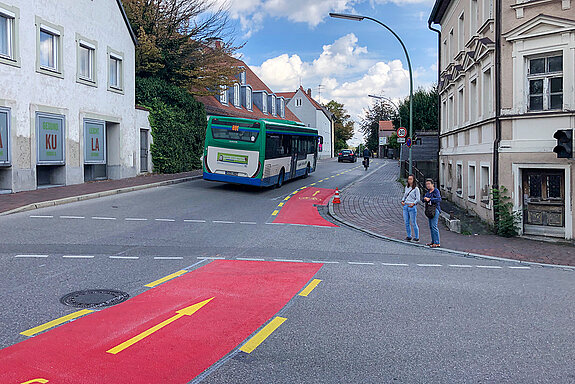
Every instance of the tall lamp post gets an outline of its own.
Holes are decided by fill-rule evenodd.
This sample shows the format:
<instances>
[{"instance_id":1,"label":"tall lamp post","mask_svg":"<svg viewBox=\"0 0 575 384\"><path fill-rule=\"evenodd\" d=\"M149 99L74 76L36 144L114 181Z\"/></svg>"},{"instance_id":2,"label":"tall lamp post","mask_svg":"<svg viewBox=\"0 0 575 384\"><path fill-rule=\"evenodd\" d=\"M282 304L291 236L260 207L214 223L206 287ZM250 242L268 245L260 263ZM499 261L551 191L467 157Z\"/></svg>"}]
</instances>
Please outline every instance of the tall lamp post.
<instances>
[{"instance_id":1,"label":"tall lamp post","mask_svg":"<svg viewBox=\"0 0 575 384\"><path fill-rule=\"evenodd\" d=\"M387 29L391 33L395 36L400 43L405 53L407 60L409 72L410 80L410 91L409 114L410 118L409 125L409 137L413 137L413 78L412 67L410 58L409 54L405 45L401 39L392 29L382 22L374 18L367 16L349 14L333 13L329 13L330 17L335 18L357 21L362 21L365 19L373 21ZM412 147L410 146L408 151L409 155L409 173L412 174Z\"/></svg>"},{"instance_id":2,"label":"tall lamp post","mask_svg":"<svg viewBox=\"0 0 575 384\"><path fill-rule=\"evenodd\" d=\"M390 98L383 96L371 95L367 96L378 100L386 101L396 109L397 115L399 119L399 124L401 128L402 125L401 120L401 116L399 106ZM379 153L380 153L380 157L384 157L381 154L382 152L381 145L378 145L378 149Z\"/></svg>"}]
</instances>

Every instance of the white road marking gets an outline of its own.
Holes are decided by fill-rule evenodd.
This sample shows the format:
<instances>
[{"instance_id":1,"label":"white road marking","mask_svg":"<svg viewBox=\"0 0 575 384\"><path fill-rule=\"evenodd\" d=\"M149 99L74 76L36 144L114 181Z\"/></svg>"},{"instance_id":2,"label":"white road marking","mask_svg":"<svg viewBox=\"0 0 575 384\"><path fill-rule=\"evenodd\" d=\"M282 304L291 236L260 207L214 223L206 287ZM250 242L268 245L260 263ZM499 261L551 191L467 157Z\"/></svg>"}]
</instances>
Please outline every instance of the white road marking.
<instances>
[{"instance_id":1,"label":"white road marking","mask_svg":"<svg viewBox=\"0 0 575 384\"><path fill-rule=\"evenodd\" d=\"M240 224L249 225L257 225L257 223L255 222L240 222Z\"/></svg>"},{"instance_id":2,"label":"white road marking","mask_svg":"<svg viewBox=\"0 0 575 384\"><path fill-rule=\"evenodd\" d=\"M525 266L510 266L507 268L514 269L531 269L531 267Z\"/></svg>"},{"instance_id":3,"label":"white road marking","mask_svg":"<svg viewBox=\"0 0 575 384\"><path fill-rule=\"evenodd\" d=\"M156 221L161 222L175 222L175 220L173 219L155 218L157 219L153 219Z\"/></svg>"},{"instance_id":4,"label":"white road marking","mask_svg":"<svg viewBox=\"0 0 575 384\"><path fill-rule=\"evenodd\" d=\"M117 220L117 218L111 217L92 217L93 220Z\"/></svg>"},{"instance_id":5,"label":"white road marking","mask_svg":"<svg viewBox=\"0 0 575 384\"><path fill-rule=\"evenodd\" d=\"M181 260L184 258L182 257L154 257L154 260Z\"/></svg>"},{"instance_id":6,"label":"white road marking","mask_svg":"<svg viewBox=\"0 0 575 384\"><path fill-rule=\"evenodd\" d=\"M299 260L285 259L274 259L274 261L279 262L288 262L301 263L305 262L303 260Z\"/></svg>"},{"instance_id":7,"label":"white road marking","mask_svg":"<svg viewBox=\"0 0 575 384\"><path fill-rule=\"evenodd\" d=\"M126 218L123 220L128 221L146 221L149 219L143 218Z\"/></svg>"},{"instance_id":8,"label":"white road marking","mask_svg":"<svg viewBox=\"0 0 575 384\"><path fill-rule=\"evenodd\" d=\"M236 258L236 260L245 261L265 261L265 259L251 258Z\"/></svg>"},{"instance_id":9,"label":"white road marking","mask_svg":"<svg viewBox=\"0 0 575 384\"><path fill-rule=\"evenodd\" d=\"M338 264L341 262L337 261L312 261L310 262L315 263L332 264Z\"/></svg>"},{"instance_id":10,"label":"white road marking","mask_svg":"<svg viewBox=\"0 0 575 384\"><path fill-rule=\"evenodd\" d=\"M187 219L182 221L185 221L183 222L192 223L206 223L206 220L199 220Z\"/></svg>"},{"instance_id":11,"label":"white road marking","mask_svg":"<svg viewBox=\"0 0 575 384\"><path fill-rule=\"evenodd\" d=\"M33 254L22 254L14 256L17 258L45 258L49 257L49 255Z\"/></svg>"},{"instance_id":12,"label":"white road marking","mask_svg":"<svg viewBox=\"0 0 575 384\"><path fill-rule=\"evenodd\" d=\"M399 263L382 263L382 265L387 266L405 266L405 267L409 266L409 264Z\"/></svg>"},{"instance_id":13,"label":"white road marking","mask_svg":"<svg viewBox=\"0 0 575 384\"><path fill-rule=\"evenodd\" d=\"M139 259L139 257L133 256L109 256L110 259L127 259L134 260Z\"/></svg>"},{"instance_id":14,"label":"white road marking","mask_svg":"<svg viewBox=\"0 0 575 384\"><path fill-rule=\"evenodd\" d=\"M473 268L473 266L471 265L449 265L449 267L462 268Z\"/></svg>"},{"instance_id":15,"label":"white road marking","mask_svg":"<svg viewBox=\"0 0 575 384\"><path fill-rule=\"evenodd\" d=\"M60 216L61 219L85 219L85 217L83 216L67 216L63 215L65 216Z\"/></svg>"},{"instance_id":16,"label":"white road marking","mask_svg":"<svg viewBox=\"0 0 575 384\"><path fill-rule=\"evenodd\" d=\"M500 266L485 266L480 265L476 266L477 268L490 269L502 269L502 267Z\"/></svg>"},{"instance_id":17,"label":"white road marking","mask_svg":"<svg viewBox=\"0 0 575 384\"><path fill-rule=\"evenodd\" d=\"M442 267L442 265L440 264L417 264L417 266L422 267Z\"/></svg>"},{"instance_id":18,"label":"white road marking","mask_svg":"<svg viewBox=\"0 0 575 384\"><path fill-rule=\"evenodd\" d=\"M53 218L53 216L51 215L32 215L28 217L32 218Z\"/></svg>"},{"instance_id":19,"label":"white road marking","mask_svg":"<svg viewBox=\"0 0 575 384\"><path fill-rule=\"evenodd\" d=\"M370 262L357 262L349 261L348 264L355 265L374 265L374 263Z\"/></svg>"},{"instance_id":20,"label":"white road marking","mask_svg":"<svg viewBox=\"0 0 575 384\"><path fill-rule=\"evenodd\" d=\"M214 220L215 221L211 221L214 223L221 224L235 224L235 222L231 221Z\"/></svg>"},{"instance_id":21,"label":"white road marking","mask_svg":"<svg viewBox=\"0 0 575 384\"><path fill-rule=\"evenodd\" d=\"M91 259L95 257L96 256L86 255L64 255L61 257L65 258L76 259Z\"/></svg>"},{"instance_id":22,"label":"white road marking","mask_svg":"<svg viewBox=\"0 0 575 384\"><path fill-rule=\"evenodd\" d=\"M197 257L198 260L225 260L225 257Z\"/></svg>"}]
</instances>

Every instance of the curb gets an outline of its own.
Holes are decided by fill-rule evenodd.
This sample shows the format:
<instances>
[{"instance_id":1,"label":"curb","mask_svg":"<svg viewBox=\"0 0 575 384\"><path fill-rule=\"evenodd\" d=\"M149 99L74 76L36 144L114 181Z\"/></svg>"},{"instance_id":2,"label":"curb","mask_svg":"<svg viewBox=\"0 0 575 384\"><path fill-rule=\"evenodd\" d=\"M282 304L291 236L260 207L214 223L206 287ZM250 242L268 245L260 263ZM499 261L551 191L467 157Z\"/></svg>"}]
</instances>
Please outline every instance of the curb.
<instances>
[{"instance_id":1,"label":"curb","mask_svg":"<svg viewBox=\"0 0 575 384\"><path fill-rule=\"evenodd\" d=\"M328 205L328 211L330 216L336 221L342 224L374 237L393 242L411 246L414 247L424 248L433 251L446 253L471 258L476 258L496 261L509 262L525 265L545 267L555 268L564 270L575 271L575 266L549 264L525 261L507 258L485 255L468 252L449 249L444 248L434 249L421 244L416 244L402 240L379 234L356 225L340 218L335 212L333 206L333 196ZM346 187L346 189L356 183L354 182Z\"/></svg>"},{"instance_id":2,"label":"curb","mask_svg":"<svg viewBox=\"0 0 575 384\"><path fill-rule=\"evenodd\" d=\"M75 196L29 204L4 212L0 212L0 216L6 216L12 214L29 211L42 208L56 206L76 202L89 200L109 196L147 189L182 183L202 178L202 174L197 176L192 176L158 182L153 183L115 189L99 192Z\"/></svg>"}]
</instances>

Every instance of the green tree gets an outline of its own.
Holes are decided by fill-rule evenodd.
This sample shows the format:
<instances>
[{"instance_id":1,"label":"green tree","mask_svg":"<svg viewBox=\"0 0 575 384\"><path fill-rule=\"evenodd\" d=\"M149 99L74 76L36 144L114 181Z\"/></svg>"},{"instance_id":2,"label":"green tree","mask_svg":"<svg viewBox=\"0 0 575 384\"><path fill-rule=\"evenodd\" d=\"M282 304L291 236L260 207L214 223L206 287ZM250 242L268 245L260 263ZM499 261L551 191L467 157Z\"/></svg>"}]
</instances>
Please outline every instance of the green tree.
<instances>
[{"instance_id":1,"label":"green tree","mask_svg":"<svg viewBox=\"0 0 575 384\"><path fill-rule=\"evenodd\" d=\"M334 142L335 151L338 152L342 149L347 148L347 141L353 137L354 131L354 122L352 121L350 116L342 103L332 100L325 105L325 106L334 116L335 144Z\"/></svg>"},{"instance_id":2,"label":"green tree","mask_svg":"<svg viewBox=\"0 0 575 384\"><path fill-rule=\"evenodd\" d=\"M360 129L363 134L366 141L366 144L371 151L378 151L379 145L379 122L392 120L395 115L394 109L384 100L377 100L367 111L361 123Z\"/></svg>"},{"instance_id":3,"label":"green tree","mask_svg":"<svg viewBox=\"0 0 575 384\"><path fill-rule=\"evenodd\" d=\"M435 86L430 89L419 88L413 95L413 127L414 133L418 131L438 131L438 88ZM409 96L399 103L399 109L402 122L405 128L409 127ZM399 116L396 115L394 119L394 126L399 127Z\"/></svg>"},{"instance_id":4,"label":"green tree","mask_svg":"<svg viewBox=\"0 0 575 384\"><path fill-rule=\"evenodd\" d=\"M228 13L225 6L218 6L217 0L123 0L124 7L139 43L136 47L136 76L144 78L158 78L187 89L192 94L201 95L218 93L221 85L232 85L233 78L241 71L231 56L241 47L235 46L232 38L233 32L229 26Z\"/></svg>"}]
</instances>

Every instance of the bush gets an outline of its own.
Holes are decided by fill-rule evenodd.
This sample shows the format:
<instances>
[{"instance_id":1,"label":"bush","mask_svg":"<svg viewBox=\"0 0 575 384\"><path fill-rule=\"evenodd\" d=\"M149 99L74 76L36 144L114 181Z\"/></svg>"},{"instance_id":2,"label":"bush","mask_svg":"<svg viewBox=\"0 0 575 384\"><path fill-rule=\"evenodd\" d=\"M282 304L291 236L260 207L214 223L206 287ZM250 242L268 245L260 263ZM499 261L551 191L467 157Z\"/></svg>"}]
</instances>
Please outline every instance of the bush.
<instances>
[{"instance_id":1,"label":"bush","mask_svg":"<svg viewBox=\"0 0 575 384\"><path fill-rule=\"evenodd\" d=\"M492 189L491 193L494 206L494 212L497 217L495 225L495 231L497 235L505 237L513 237L518 235L519 228L518 227L520 220L519 212L513 211L513 205L510 200L512 199L507 195L508 191L507 187L502 186L498 189Z\"/></svg>"},{"instance_id":2,"label":"bush","mask_svg":"<svg viewBox=\"0 0 575 384\"><path fill-rule=\"evenodd\" d=\"M175 173L188 171L201 168L201 157L203 153L205 134L207 119L204 106L193 98L186 90L168 83L164 80L153 78L136 78L136 103L150 109L150 121L153 140L151 151L155 172L162 173Z\"/></svg>"}]
</instances>

